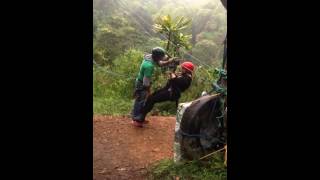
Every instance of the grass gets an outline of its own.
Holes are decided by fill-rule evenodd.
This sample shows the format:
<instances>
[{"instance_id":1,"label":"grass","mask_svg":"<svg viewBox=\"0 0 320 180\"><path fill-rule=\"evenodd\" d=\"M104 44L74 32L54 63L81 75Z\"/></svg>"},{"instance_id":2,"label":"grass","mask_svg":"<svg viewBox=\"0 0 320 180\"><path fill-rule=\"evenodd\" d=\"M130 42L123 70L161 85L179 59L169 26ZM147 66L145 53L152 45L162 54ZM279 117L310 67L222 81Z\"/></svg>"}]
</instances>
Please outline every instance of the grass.
<instances>
[{"instance_id":1,"label":"grass","mask_svg":"<svg viewBox=\"0 0 320 180\"><path fill-rule=\"evenodd\" d=\"M149 180L170 180L174 179L185 180L227 180L227 169L223 163L223 153L218 153L206 161L192 161L188 163L184 163L180 162L178 163L174 163L173 160L167 160L169 159L162 160L152 166L149 170Z\"/></svg>"}]
</instances>

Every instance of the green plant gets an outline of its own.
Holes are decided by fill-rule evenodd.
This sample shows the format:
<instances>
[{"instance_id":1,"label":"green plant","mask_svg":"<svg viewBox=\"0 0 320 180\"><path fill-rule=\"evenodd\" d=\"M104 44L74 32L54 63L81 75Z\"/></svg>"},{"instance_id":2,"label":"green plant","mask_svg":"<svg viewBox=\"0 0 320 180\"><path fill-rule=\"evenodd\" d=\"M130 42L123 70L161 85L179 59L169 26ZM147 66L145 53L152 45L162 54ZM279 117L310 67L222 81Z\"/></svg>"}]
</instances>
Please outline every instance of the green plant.
<instances>
[{"instance_id":1,"label":"green plant","mask_svg":"<svg viewBox=\"0 0 320 180\"><path fill-rule=\"evenodd\" d=\"M178 176L180 180L227 180L227 169L223 163L224 159L223 158L223 153L218 153L206 161L200 161L180 162L176 163L172 160L166 159L160 161L154 164L149 170L149 179L155 180L170 179L174 179Z\"/></svg>"},{"instance_id":2,"label":"green plant","mask_svg":"<svg viewBox=\"0 0 320 180\"><path fill-rule=\"evenodd\" d=\"M166 51L170 54L177 57L179 48L182 47L188 49L192 48L188 40L192 37L190 35L186 35L181 32L186 29L190 24L191 22L192 21L182 16L173 19L170 15L165 15L167 16L162 16L157 18L154 27L156 30L158 32L165 35L167 39Z\"/></svg>"},{"instance_id":3,"label":"green plant","mask_svg":"<svg viewBox=\"0 0 320 180\"><path fill-rule=\"evenodd\" d=\"M117 57L114 61L115 66L94 66L93 72L93 106L94 114L105 114L112 115L129 114L132 107L133 101L132 94L133 94L135 78L137 74L139 67L143 57L143 53L140 51L134 49L130 49L123 54Z\"/></svg>"}]
</instances>

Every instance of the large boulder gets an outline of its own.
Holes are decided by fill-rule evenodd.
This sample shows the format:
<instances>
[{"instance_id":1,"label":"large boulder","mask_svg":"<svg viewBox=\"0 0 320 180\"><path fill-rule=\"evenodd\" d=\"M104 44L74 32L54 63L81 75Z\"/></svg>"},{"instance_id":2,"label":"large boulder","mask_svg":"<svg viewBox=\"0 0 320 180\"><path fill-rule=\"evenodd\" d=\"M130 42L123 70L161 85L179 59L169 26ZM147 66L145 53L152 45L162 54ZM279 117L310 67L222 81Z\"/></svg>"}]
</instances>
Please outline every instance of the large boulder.
<instances>
[{"instance_id":1,"label":"large boulder","mask_svg":"<svg viewBox=\"0 0 320 180\"><path fill-rule=\"evenodd\" d=\"M226 139L223 118L221 108L223 108L223 104L219 95L208 95L201 97L194 101L187 103L183 103L179 104L177 115L176 128L174 152L174 157L175 161L179 161L188 160L198 159L203 156L215 150L219 149L225 145Z\"/></svg>"},{"instance_id":2,"label":"large boulder","mask_svg":"<svg viewBox=\"0 0 320 180\"><path fill-rule=\"evenodd\" d=\"M221 2L226 9L227 11L227 0L221 0Z\"/></svg>"}]
</instances>

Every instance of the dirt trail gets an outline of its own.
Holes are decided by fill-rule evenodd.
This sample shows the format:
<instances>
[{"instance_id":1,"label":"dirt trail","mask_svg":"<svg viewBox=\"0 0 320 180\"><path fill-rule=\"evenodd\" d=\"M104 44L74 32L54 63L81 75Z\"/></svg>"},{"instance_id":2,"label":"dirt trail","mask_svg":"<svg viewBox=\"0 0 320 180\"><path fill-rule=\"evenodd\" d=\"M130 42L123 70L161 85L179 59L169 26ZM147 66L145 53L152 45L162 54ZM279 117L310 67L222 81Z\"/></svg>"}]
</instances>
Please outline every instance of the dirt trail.
<instances>
[{"instance_id":1,"label":"dirt trail","mask_svg":"<svg viewBox=\"0 0 320 180\"><path fill-rule=\"evenodd\" d=\"M175 117L166 117L156 116L148 117L149 123L143 128L132 127L131 119L127 117L111 116L95 116L93 119L94 128L93 143L93 180L120 180L124 179L137 180L146 179L146 168L152 163L165 158L173 158L173 143L174 137Z\"/></svg>"}]
</instances>

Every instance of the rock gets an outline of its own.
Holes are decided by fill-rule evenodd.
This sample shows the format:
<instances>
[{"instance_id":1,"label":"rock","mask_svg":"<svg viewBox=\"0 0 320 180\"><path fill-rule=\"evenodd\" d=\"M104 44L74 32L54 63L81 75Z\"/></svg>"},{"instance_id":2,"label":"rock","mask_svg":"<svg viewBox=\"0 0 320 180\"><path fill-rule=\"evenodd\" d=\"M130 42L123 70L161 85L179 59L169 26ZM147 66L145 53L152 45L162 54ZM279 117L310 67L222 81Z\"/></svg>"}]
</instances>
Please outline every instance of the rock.
<instances>
[{"instance_id":1,"label":"rock","mask_svg":"<svg viewBox=\"0 0 320 180\"><path fill-rule=\"evenodd\" d=\"M125 171L127 169L125 168L120 168L117 170L121 171Z\"/></svg>"},{"instance_id":2,"label":"rock","mask_svg":"<svg viewBox=\"0 0 320 180\"><path fill-rule=\"evenodd\" d=\"M156 148L151 151L155 152L159 152L161 150L158 148Z\"/></svg>"},{"instance_id":3,"label":"rock","mask_svg":"<svg viewBox=\"0 0 320 180\"><path fill-rule=\"evenodd\" d=\"M105 168L99 172L97 173L101 174L104 174L106 172L106 168Z\"/></svg>"}]
</instances>

